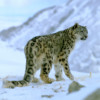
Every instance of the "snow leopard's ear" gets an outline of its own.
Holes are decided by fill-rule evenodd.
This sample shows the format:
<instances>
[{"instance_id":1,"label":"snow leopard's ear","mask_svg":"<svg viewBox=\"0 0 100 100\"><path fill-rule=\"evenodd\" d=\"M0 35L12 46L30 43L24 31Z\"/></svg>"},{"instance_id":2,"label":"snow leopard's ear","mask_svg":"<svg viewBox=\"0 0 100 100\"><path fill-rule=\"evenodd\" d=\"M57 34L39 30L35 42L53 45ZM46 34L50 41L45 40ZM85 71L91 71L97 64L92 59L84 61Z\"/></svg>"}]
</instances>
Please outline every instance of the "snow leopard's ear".
<instances>
[{"instance_id":1,"label":"snow leopard's ear","mask_svg":"<svg viewBox=\"0 0 100 100\"><path fill-rule=\"evenodd\" d=\"M75 23L73 27L73 29L76 29L78 27L78 23Z\"/></svg>"}]
</instances>

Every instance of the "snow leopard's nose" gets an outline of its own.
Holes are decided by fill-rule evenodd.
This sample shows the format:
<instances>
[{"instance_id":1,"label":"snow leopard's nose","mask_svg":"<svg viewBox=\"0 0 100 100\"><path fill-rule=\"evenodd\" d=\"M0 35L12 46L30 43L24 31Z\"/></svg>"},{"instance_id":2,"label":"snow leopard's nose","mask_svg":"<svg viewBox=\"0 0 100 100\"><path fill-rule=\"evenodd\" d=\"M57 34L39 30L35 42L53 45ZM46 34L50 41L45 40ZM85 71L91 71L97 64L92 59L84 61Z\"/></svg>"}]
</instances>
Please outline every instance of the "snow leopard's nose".
<instances>
[{"instance_id":1,"label":"snow leopard's nose","mask_svg":"<svg viewBox=\"0 0 100 100\"><path fill-rule=\"evenodd\" d=\"M86 39L88 36L85 36Z\"/></svg>"},{"instance_id":2,"label":"snow leopard's nose","mask_svg":"<svg viewBox=\"0 0 100 100\"><path fill-rule=\"evenodd\" d=\"M85 36L80 39L82 40L86 40L88 36Z\"/></svg>"}]
</instances>

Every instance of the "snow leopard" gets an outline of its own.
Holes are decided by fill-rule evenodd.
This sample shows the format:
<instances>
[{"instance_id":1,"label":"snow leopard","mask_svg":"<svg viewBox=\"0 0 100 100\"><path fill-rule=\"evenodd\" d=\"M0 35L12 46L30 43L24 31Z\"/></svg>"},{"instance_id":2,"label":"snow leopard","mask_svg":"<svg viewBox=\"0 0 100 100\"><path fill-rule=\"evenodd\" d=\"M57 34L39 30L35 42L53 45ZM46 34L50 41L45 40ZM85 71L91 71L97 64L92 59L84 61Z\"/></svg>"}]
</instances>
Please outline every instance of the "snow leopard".
<instances>
[{"instance_id":1,"label":"snow leopard","mask_svg":"<svg viewBox=\"0 0 100 100\"><path fill-rule=\"evenodd\" d=\"M29 83L36 82L38 82L38 80L35 76L36 71L40 69L40 76L41 80L45 82L46 83L51 83L55 80L51 78L48 76L52 68L52 65L54 65L55 72L55 76L56 81L60 81L63 80L62 74L63 70L62 72L63 69L65 74L69 79L74 80L74 78L72 74L71 73L70 68L68 62L68 58L71 52L74 48L76 43L76 41L81 40L86 40L88 36L88 31L86 27L87 26L82 26L77 23L74 24L74 25L64 30L60 31L57 32L52 34L40 36L37 36L28 41L24 49L26 61L26 67L24 76L22 80L16 81L11 81L5 80L3 83L3 87L8 88L21 87L29 85Z\"/></svg>"}]
</instances>

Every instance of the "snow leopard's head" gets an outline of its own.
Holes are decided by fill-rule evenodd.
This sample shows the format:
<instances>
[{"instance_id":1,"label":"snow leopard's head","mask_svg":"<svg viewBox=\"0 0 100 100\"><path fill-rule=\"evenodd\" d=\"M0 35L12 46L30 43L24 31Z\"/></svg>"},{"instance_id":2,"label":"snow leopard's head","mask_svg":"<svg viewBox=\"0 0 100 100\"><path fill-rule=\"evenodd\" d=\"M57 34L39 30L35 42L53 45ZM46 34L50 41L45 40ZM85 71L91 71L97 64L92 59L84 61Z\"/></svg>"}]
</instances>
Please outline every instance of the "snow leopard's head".
<instances>
[{"instance_id":1,"label":"snow leopard's head","mask_svg":"<svg viewBox=\"0 0 100 100\"><path fill-rule=\"evenodd\" d=\"M88 36L88 32L86 26L82 26L77 23L73 26L72 27L73 31L77 39L84 40L86 40Z\"/></svg>"}]
</instances>

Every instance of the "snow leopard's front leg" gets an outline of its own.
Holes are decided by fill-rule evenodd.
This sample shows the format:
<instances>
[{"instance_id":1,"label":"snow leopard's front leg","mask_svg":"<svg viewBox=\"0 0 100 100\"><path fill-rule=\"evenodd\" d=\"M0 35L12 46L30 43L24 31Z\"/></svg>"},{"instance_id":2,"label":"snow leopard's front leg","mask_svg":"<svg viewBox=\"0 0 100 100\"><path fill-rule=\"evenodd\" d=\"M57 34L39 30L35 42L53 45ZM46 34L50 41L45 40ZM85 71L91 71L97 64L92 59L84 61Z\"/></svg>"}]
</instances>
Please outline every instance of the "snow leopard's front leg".
<instances>
[{"instance_id":1,"label":"snow leopard's front leg","mask_svg":"<svg viewBox=\"0 0 100 100\"><path fill-rule=\"evenodd\" d=\"M59 60L61 64L64 68L65 75L72 80L74 80L74 78L70 71L70 69L68 63L68 59L64 57L60 58Z\"/></svg>"},{"instance_id":2,"label":"snow leopard's front leg","mask_svg":"<svg viewBox=\"0 0 100 100\"><path fill-rule=\"evenodd\" d=\"M55 69L55 75L56 81L60 81L65 79L62 77L62 66L58 64L56 64L54 65Z\"/></svg>"}]
</instances>

